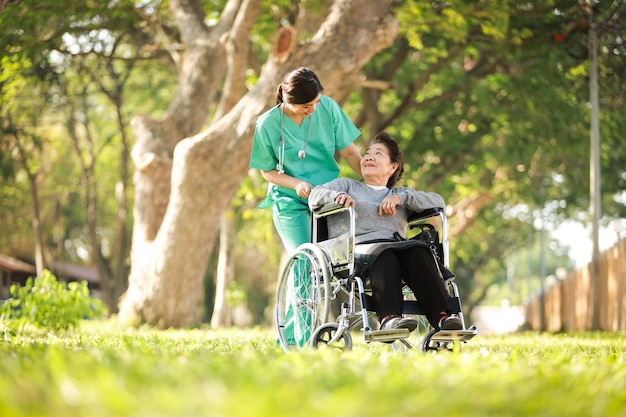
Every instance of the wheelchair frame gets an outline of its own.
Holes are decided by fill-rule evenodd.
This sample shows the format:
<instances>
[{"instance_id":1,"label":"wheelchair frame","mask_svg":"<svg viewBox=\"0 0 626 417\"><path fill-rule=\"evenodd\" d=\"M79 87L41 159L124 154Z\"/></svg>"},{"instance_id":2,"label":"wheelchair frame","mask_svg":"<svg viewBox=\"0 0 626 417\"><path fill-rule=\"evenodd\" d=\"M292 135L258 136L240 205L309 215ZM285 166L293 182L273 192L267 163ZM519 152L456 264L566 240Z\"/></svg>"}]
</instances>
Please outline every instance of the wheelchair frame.
<instances>
[{"instance_id":1,"label":"wheelchair frame","mask_svg":"<svg viewBox=\"0 0 626 417\"><path fill-rule=\"evenodd\" d=\"M376 342L390 343L396 348L411 349L416 347L409 339L410 334L407 329L377 330L370 325L370 317L375 311L367 309L373 303L363 278L355 275L355 211L337 204L330 204L312 213L312 242L301 245L289 258L282 272L277 291L275 318L280 344L284 351L297 350L308 347L328 347L345 350L353 348L351 331L360 325L365 343ZM466 329L458 288L452 279L446 280L452 312L458 315L463 325L462 330L439 331L428 325L429 330L419 344L422 352L447 350L452 351L478 334L475 325ZM436 208L413 214L409 220L409 230L436 217L440 218L439 245L444 266L448 267L449 243L447 237L447 219L442 208ZM328 236L326 225L322 224L333 215L346 216L348 221L342 224L343 230L337 236ZM404 291L403 314L423 316L415 300L406 299L410 291ZM329 321L332 300L337 300L340 293L347 296L347 301L342 302L340 312L334 323Z\"/></svg>"}]
</instances>

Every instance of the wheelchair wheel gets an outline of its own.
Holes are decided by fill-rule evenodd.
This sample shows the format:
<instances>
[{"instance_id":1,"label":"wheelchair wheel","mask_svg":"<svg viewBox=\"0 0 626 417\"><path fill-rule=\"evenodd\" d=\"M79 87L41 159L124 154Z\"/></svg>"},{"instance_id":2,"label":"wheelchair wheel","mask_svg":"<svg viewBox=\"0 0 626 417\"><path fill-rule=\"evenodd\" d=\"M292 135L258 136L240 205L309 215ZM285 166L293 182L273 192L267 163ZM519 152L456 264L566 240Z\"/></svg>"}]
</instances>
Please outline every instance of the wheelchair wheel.
<instances>
[{"instance_id":1,"label":"wheelchair wheel","mask_svg":"<svg viewBox=\"0 0 626 417\"><path fill-rule=\"evenodd\" d=\"M350 350L352 349L352 338L349 331L347 329L340 335L338 339L331 343L331 340L336 336L339 326L337 323L327 323L317 328L311 339L311 347L321 349Z\"/></svg>"},{"instance_id":2,"label":"wheelchair wheel","mask_svg":"<svg viewBox=\"0 0 626 417\"><path fill-rule=\"evenodd\" d=\"M275 316L279 342L284 351L299 350L309 346L311 337L316 328L327 322L330 308L330 281L332 276L331 265L322 251L317 245L307 243L300 246L290 257L284 269L278 286Z\"/></svg>"},{"instance_id":3,"label":"wheelchair wheel","mask_svg":"<svg viewBox=\"0 0 626 417\"><path fill-rule=\"evenodd\" d=\"M423 353L437 353L441 351L453 352L456 350L460 349L458 342L452 341L439 341L431 340L434 335L438 333L437 329L433 329L426 334L420 345L420 351Z\"/></svg>"},{"instance_id":4,"label":"wheelchair wheel","mask_svg":"<svg viewBox=\"0 0 626 417\"><path fill-rule=\"evenodd\" d=\"M418 326L414 331L410 333L409 337L405 343L399 341L395 341L392 345L392 349L399 352L403 353L407 353L420 346L425 336L430 331L431 327L427 319L424 315L407 315L418 321Z\"/></svg>"}]
</instances>

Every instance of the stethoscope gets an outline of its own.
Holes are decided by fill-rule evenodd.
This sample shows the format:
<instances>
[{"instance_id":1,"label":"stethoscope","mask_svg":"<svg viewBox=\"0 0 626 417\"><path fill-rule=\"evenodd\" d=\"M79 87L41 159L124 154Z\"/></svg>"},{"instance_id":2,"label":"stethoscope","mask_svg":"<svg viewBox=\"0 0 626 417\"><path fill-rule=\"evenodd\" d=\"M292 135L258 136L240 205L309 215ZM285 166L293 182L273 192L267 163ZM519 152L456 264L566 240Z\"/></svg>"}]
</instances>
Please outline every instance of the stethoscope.
<instances>
[{"instance_id":1,"label":"stethoscope","mask_svg":"<svg viewBox=\"0 0 626 417\"><path fill-rule=\"evenodd\" d=\"M283 132L284 107L284 103L281 103L281 114L279 131L278 150L278 168L277 170L279 174L283 174L284 172L285 143ZM303 159L307 156L305 151L310 137L312 123L312 119L313 113L308 118L310 118L307 134L304 145L303 149L298 151L298 158Z\"/></svg>"}]
</instances>

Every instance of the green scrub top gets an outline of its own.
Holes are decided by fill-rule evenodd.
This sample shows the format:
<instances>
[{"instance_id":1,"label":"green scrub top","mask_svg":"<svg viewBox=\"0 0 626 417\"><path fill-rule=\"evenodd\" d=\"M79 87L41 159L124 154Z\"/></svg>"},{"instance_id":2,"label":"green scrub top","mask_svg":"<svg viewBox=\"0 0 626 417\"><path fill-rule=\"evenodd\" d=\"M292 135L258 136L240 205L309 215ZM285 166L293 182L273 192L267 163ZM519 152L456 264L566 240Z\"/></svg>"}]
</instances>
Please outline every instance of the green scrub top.
<instances>
[{"instance_id":1,"label":"green scrub top","mask_svg":"<svg viewBox=\"0 0 626 417\"><path fill-rule=\"evenodd\" d=\"M305 118L301 126L297 125L291 118L285 115L283 119L282 133L284 138L284 160L283 169L286 174L310 183L314 186L328 182L338 177L340 170L334 158L335 152L344 149L360 136L360 132L335 101L327 96L321 96L317 107L310 117ZM270 171L279 168L279 147L280 127L282 112L277 105L262 115L257 119L249 167L265 171ZM264 208L272 205L277 195L286 195L306 202L306 199L298 197L295 190L269 183L267 197L259 207ZM305 150L306 156L301 160L297 153L304 148L309 128L311 122L310 137Z\"/></svg>"}]
</instances>

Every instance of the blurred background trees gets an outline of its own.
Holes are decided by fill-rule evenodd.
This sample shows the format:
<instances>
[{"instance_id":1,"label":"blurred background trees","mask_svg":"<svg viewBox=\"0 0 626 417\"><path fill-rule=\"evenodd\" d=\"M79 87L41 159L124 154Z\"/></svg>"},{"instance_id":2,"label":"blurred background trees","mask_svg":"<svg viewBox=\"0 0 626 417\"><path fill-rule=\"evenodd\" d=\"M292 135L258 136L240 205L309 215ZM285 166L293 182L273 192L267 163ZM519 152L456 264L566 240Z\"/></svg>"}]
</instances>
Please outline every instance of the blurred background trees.
<instances>
[{"instance_id":1,"label":"blurred background trees","mask_svg":"<svg viewBox=\"0 0 626 417\"><path fill-rule=\"evenodd\" d=\"M234 23L224 33L246 39L246 60L228 63L225 52L223 65L211 73L215 87L196 130L172 139L173 143L217 125L242 97L257 85L280 27L297 27L295 57L279 70L278 78L297 65L306 64L318 72L329 94L339 101L364 134L356 143L363 150L371 136L384 129L400 141L406 160L405 185L440 192L447 200L451 231L451 265L456 272L466 308L507 298L517 304L540 287L540 257L544 257L546 275L573 264L563 243L550 238L549 232L569 218L588 223L589 192L588 23L584 4L574 0L543 2L491 1L387 2L400 27L391 45L370 58L356 77L341 79L327 67L340 65L331 44L316 60L300 54L331 11L330 1L259 1L255 20L245 31ZM130 276L132 229L144 206L133 205L136 169L130 158L136 138L129 121L141 114L163 121L176 94L189 46L168 1L135 2L69 1L54 5L44 1L12 2L0 12L0 105L1 131L0 252L41 265L60 260L94 266L99 272L102 297L114 312ZM224 289L228 308L243 304L250 313L246 323L268 323L281 253L268 212L255 209L267 186L257 173L243 169L236 175L244 179L221 210L229 219L233 244L228 264L233 278ZM594 2L598 22L603 223L625 216L626 153L622 135L626 128L624 22L623 2ZM206 232L213 255L204 257L204 320L211 318L217 278L218 228ZM208 33L216 29L234 1L172 2L197 9ZM187 245L185 251L210 251ZM220 324L239 320L231 315ZM248 131L242 139L252 141ZM200 187L196 193L211 193Z\"/></svg>"}]
</instances>

